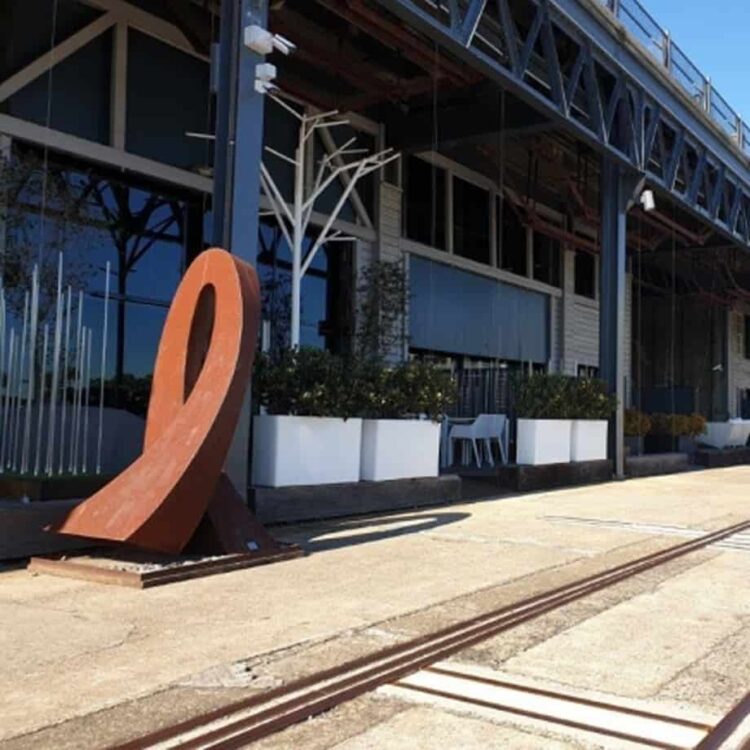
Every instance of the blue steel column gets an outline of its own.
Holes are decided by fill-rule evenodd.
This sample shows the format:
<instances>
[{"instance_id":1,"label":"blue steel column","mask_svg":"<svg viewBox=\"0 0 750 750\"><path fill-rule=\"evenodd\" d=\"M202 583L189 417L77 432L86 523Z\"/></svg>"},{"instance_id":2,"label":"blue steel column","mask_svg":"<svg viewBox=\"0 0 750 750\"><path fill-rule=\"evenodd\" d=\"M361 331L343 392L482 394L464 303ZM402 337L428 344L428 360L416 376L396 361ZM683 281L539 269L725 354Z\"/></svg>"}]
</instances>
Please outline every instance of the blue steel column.
<instances>
[{"instance_id":1,"label":"blue steel column","mask_svg":"<svg viewBox=\"0 0 750 750\"><path fill-rule=\"evenodd\" d=\"M615 474L621 479L624 475L625 332L626 232L627 212L632 192L627 186L622 167L603 156L601 172L601 242L600 265L600 377L607 383L609 391L617 397L617 409L610 428L609 455L614 462Z\"/></svg>"},{"instance_id":2,"label":"blue steel column","mask_svg":"<svg viewBox=\"0 0 750 750\"><path fill-rule=\"evenodd\" d=\"M264 111L264 96L255 92L255 67L264 59L245 48L243 41L243 29L249 25L268 26L268 0L222 0L220 42L218 62L217 121L214 182L213 223L213 243L226 249L255 265L257 253L260 189L260 167L262 154ZM243 407L225 470L241 496L246 499L250 480L249 471L251 403L249 390Z\"/></svg>"}]
</instances>

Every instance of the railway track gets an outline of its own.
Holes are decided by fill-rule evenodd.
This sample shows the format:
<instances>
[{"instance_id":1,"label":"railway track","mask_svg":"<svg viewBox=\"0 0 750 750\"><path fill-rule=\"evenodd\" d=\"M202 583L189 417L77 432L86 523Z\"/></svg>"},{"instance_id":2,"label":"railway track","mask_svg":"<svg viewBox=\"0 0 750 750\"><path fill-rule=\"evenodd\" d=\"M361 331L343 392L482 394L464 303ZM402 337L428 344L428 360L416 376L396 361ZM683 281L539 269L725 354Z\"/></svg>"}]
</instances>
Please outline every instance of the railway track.
<instances>
[{"instance_id":1,"label":"railway track","mask_svg":"<svg viewBox=\"0 0 750 750\"><path fill-rule=\"evenodd\" d=\"M639 574L750 529L750 519L616 566L531 597L482 614L431 633L378 651L190 719L114 747L109 750L232 750L242 747L378 688L404 679L482 641ZM712 729L698 747L702 750L713 750L722 744L710 744L719 731L726 733L728 716ZM731 712L731 725L738 724L750 711L750 696Z\"/></svg>"}]
</instances>

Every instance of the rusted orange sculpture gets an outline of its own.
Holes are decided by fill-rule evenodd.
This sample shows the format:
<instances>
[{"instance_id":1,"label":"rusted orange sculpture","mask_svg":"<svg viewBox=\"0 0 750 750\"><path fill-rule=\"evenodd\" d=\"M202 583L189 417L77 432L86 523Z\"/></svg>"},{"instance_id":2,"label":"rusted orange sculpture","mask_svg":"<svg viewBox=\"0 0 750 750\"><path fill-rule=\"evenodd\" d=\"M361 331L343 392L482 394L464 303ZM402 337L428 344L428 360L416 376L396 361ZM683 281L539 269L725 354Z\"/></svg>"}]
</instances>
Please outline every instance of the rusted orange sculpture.
<instances>
[{"instance_id":1,"label":"rusted orange sculpture","mask_svg":"<svg viewBox=\"0 0 750 750\"><path fill-rule=\"evenodd\" d=\"M223 470L252 371L260 313L260 291L254 268L223 250L213 248L202 253L187 270L173 300L160 341L148 412L143 454L110 483L71 512L58 531L65 534L123 543L162 553L178 553L185 550L218 553L271 551L280 547L251 515Z\"/></svg>"}]
</instances>

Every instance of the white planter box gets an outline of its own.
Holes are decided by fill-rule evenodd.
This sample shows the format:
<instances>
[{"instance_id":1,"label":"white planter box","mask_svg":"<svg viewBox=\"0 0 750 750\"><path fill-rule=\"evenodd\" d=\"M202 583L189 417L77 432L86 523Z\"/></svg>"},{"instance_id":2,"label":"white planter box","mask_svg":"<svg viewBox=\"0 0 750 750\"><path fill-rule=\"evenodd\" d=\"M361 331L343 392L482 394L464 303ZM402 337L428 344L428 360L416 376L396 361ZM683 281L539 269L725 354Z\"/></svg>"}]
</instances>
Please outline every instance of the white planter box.
<instances>
[{"instance_id":1,"label":"white planter box","mask_svg":"<svg viewBox=\"0 0 750 750\"><path fill-rule=\"evenodd\" d=\"M571 462L571 444L572 420L518 419L517 426L517 464L522 465L540 465Z\"/></svg>"},{"instance_id":2,"label":"white planter box","mask_svg":"<svg viewBox=\"0 0 750 750\"><path fill-rule=\"evenodd\" d=\"M734 419L727 422L707 422L704 433L699 437L699 441L709 446L719 449L730 447L741 447L746 445L750 434L750 420L744 420Z\"/></svg>"},{"instance_id":3,"label":"white planter box","mask_svg":"<svg viewBox=\"0 0 750 750\"><path fill-rule=\"evenodd\" d=\"M571 451L571 460L575 462L603 460L607 457L608 422L604 420L574 420L572 426Z\"/></svg>"},{"instance_id":4,"label":"white planter box","mask_svg":"<svg viewBox=\"0 0 750 750\"><path fill-rule=\"evenodd\" d=\"M368 419L363 421L361 451L361 479L371 481L380 481L406 478L427 477L437 477L439 472L440 424L425 420L416 420Z\"/></svg>"},{"instance_id":5,"label":"white planter box","mask_svg":"<svg viewBox=\"0 0 750 750\"><path fill-rule=\"evenodd\" d=\"M252 478L252 485L274 487L359 482L362 420L357 417L345 420L337 418L259 415L254 418Z\"/></svg>"}]
</instances>

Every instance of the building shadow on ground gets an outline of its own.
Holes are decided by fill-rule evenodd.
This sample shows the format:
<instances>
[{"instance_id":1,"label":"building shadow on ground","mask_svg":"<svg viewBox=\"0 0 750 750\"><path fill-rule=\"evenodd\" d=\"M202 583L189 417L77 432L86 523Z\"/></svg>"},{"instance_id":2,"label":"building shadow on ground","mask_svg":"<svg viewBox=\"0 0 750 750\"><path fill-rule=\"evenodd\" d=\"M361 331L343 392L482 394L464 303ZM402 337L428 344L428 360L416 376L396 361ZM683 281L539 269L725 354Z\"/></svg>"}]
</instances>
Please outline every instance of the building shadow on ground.
<instances>
[{"instance_id":1,"label":"building shadow on ground","mask_svg":"<svg viewBox=\"0 0 750 750\"><path fill-rule=\"evenodd\" d=\"M390 514L386 517L372 516L318 521L292 527L278 527L272 530L274 536L284 541L297 543L308 553L316 553L393 538L427 532L468 518L470 514L463 512L427 512L422 513Z\"/></svg>"}]
</instances>

